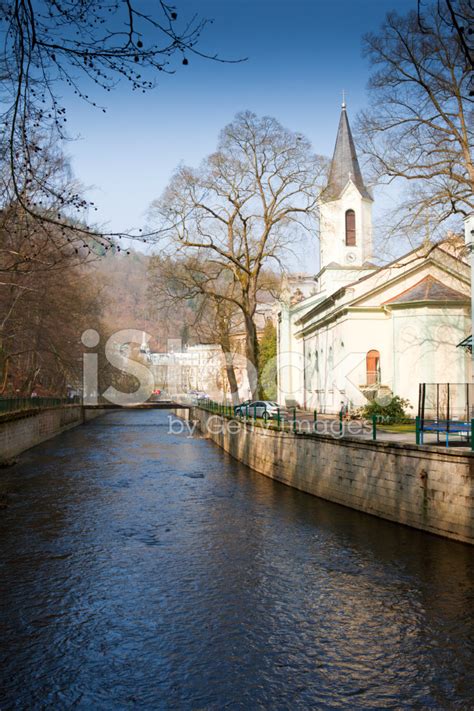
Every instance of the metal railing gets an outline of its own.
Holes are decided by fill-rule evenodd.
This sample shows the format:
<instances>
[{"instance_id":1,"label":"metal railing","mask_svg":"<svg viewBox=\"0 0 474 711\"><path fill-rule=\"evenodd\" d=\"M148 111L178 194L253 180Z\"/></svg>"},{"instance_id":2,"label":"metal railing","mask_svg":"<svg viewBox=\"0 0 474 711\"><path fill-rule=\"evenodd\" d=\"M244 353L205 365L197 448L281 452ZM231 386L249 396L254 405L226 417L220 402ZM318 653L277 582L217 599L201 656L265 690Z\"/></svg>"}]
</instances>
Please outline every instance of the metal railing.
<instances>
[{"instance_id":1,"label":"metal railing","mask_svg":"<svg viewBox=\"0 0 474 711\"><path fill-rule=\"evenodd\" d=\"M197 406L212 413L245 422L253 422L255 425L281 431L291 431L295 433L298 431L297 426L298 421L296 416L297 408L294 407L289 409L278 408L271 417L266 407L262 415L257 415L257 411L263 410L261 406L237 405L235 407L226 403L219 403L210 399L200 400ZM313 429L309 434L315 433L317 425L317 414L314 410L314 418Z\"/></svg>"},{"instance_id":2,"label":"metal railing","mask_svg":"<svg viewBox=\"0 0 474 711\"><path fill-rule=\"evenodd\" d=\"M41 409L64 406L74 404L80 404L80 397L68 398L38 397L26 397L4 398L0 398L0 414L11 413L35 409Z\"/></svg>"},{"instance_id":3,"label":"metal railing","mask_svg":"<svg viewBox=\"0 0 474 711\"><path fill-rule=\"evenodd\" d=\"M317 410L305 414L310 416L302 420L297 418L297 408L279 408L270 416L265 409L262 417L257 416L257 407L246 405L233 406L226 403L220 403L207 398L198 401L197 407L218 415L244 422L252 423L253 425L274 430L292 432L299 435L306 435L325 434L324 422L318 418ZM397 433L397 423L386 422L381 415L373 415L369 418L364 420L364 437L377 441L379 433L385 434L387 432ZM332 425L331 434L339 437L350 436L357 436L350 430L350 426L345 422L344 413L340 411L334 418L329 421ZM406 418L401 424L410 432L416 433L416 443L419 444L419 426L416 421ZM474 447L474 431L471 439Z\"/></svg>"}]
</instances>

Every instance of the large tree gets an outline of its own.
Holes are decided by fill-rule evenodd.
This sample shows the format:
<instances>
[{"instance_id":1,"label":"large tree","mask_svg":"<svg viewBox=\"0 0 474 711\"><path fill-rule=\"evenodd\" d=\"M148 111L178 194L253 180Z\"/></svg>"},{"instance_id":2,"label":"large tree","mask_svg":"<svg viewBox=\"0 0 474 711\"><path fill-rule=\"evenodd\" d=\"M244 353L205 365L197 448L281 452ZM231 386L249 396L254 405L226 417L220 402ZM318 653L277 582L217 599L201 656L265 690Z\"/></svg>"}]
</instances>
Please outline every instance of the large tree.
<instances>
[{"instance_id":1,"label":"large tree","mask_svg":"<svg viewBox=\"0 0 474 711\"><path fill-rule=\"evenodd\" d=\"M359 130L363 146L379 179L409 181L409 188L399 213L400 225L413 231L436 227L454 215L465 215L474 210L473 113L473 100L470 94L472 60L462 40L465 28L461 34L452 17L452 3L439 0L432 3L421 3L419 8L402 17L394 12L389 14L379 32L367 34L364 40L366 54L374 68L370 81L371 105L360 117ZM462 0L456 4L458 16L473 19L472 3Z\"/></svg>"},{"instance_id":2,"label":"large tree","mask_svg":"<svg viewBox=\"0 0 474 711\"><path fill-rule=\"evenodd\" d=\"M285 262L300 232L312 228L326 162L311 152L310 144L304 137L285 128L273 118L257 116L250 112L241 112L221 133L216 152L205 159L199 168L179 167L161 198L152 204L151 214L160 233L157 239L161 248L179 259L193 258L200 263L207 261L212 267L212 278L206 286L207 291L232 304L240 311L245 334L245 355L249 363L249 379L252 396L258 397L258 345L256 317L259 291L267 269L285 269Z\"/></svg>"},{"instance_id":3,"label":"large tree","mask_svg":"<svg viewBox=\"0 0 474 711\"><path fill-rule=\"evenodd\" d=\"M187 339L194 343L205 344L218 344L221 348L224 367L233 403L238 405L239 399L238 372L245 364L242 357L242 335L245 331L242 309L237 304L241 291L232 273L198 256L175 258L156 255L150 260L149 273L149 295L151 307L157 318L163 319L164 314L174 326L187 334ZM260 280L260 287L267 295L269 291L276 294L279 289L279 280L275 275L265 273Z\"/></svg>"}]
</instances>

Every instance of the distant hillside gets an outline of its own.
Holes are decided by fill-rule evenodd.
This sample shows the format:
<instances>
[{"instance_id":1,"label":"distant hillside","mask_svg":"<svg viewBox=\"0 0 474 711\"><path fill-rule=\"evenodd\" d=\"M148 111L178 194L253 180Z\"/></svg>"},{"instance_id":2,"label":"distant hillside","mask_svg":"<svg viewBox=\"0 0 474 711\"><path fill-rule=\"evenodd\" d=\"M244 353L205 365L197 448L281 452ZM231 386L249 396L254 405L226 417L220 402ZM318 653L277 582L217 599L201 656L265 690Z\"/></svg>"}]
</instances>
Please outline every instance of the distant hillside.
<instances>
[{"instance_id":1,"label":"distant hillside","mask_svg":"<svg viewBox=\"0 0 474 711\"><path fill-rule=\"evenodd\" d=\"M165 350L168 338L181 337L182 324L175 320L170 323L168 319L158 313L149 299L148 288L148 266L150 257L145 254L131 250L129 255L123 253L109 254L94 264L94 268L103 284L102 294L104 311L103 318L110 331L132 328L144 331L151 335L152 339L149 343L151 350Z\"/></svg>"}]
</instances>

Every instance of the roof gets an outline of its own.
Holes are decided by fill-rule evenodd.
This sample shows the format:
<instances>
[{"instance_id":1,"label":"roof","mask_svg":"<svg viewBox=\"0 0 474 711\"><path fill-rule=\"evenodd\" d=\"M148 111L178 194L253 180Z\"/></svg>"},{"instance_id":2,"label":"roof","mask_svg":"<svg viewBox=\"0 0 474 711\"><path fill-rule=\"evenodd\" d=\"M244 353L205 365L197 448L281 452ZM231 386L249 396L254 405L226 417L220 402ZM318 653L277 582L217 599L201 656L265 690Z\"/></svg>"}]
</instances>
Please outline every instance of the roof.
<instances>
[{"instance_id":1,"label":"roof","mask_svg":"<svg viewBox=\"0 0 474 711\"><path fill-rule=\"evenodd\" d=\"M372 197L366 187L361 172L345 106L343 103L339 124L335 147L330 169L328 183L323 195L327 199L335 199L339 197L350 180L355 184L362 196L372 200Z\"/></svg>"},{"instance_id":2,"label":"roof","mask_svg":"<svg viewBox=\"0 0 474 711\"><path fill-rule=\"evenodd\" d=\"M429 274L420 281L405 291L389 300L384 304L399 304L415 302L464 302L468 300L468 296L447 286Z\"/></svg>"},{"instance_id":3,"label":"roof","mask_svg":"<svg viewBox=\"0 0 474 711\"><path fill-rule=\"evenodd\" d=\"M381 276L384 272L390 275L390 270L395 268L413 265L410 270L410 274L417 269L417 265L429 262L433 260L437 263L434 256L437 252L441 252L455 262L458 269L461 265L466 272L465 284L469 286L469 266L450 251L444 249L444 244L450 240L443 240L434 244L417 247L401 257L394 260L388 264L379 267L373 271L341 287L333 293L326 295L314 304L310 306L296 322L297 325L301 325L303 330L312 326L307 324L330 307L334 306L335 302L351 289L367 281L369 286L365 294L359 295L355 301L359 301L366 296L385 287L387 283L391 283L397 280L389 276L387 280L383 282L383 286L370 287L370 282L374 279ZM449 290L457 294L461 303L461 296L464 303L470 301L468 296L453 290ZM401 280L408 273L400 271L398 276ZM348 304L343 304L337 308L343 308ZM305 303L299 306L301 311ZM440 300L445 303L445 299Z\"/></svg>"}]
</instances>

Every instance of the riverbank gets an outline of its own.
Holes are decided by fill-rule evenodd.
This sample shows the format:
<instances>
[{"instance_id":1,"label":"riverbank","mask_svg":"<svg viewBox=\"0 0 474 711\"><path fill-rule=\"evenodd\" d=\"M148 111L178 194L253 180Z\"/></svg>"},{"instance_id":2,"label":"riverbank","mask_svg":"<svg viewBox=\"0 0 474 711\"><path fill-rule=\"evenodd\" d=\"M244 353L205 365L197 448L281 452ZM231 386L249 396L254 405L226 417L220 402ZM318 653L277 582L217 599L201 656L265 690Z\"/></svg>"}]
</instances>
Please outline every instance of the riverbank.
<instances>
[{"instance_id":1,"label":"riverbank","mask_svg":"<svg viewBox=\"0 0 474 711\"><path fill-rule=\"evenodd\" d=\"M3 415L0 419L0 464L8 462L23 452L69 429L80 425L103 414L103 411L93 411L87 410L80 405L68 405L48 408L40 410L34 409Z\"/></svg>"},{"instance_id":2,"label":"riverbank","mask_svg":"<svg viewBox=\"0 0 474 711\"><path fill-rule=\"evenodd\" d=\"M311 435L277 431L217 415L199 408L188 411L176 410L176 414L184 420L196 422L201 432L234 458L260 473L300 490L330 501L367 513L465 543L474 544L474 455L465 451L446 450L438 447L363 440L353 437L338 438L330 435L316 434Z\"/></svg>"}]
</instances>

